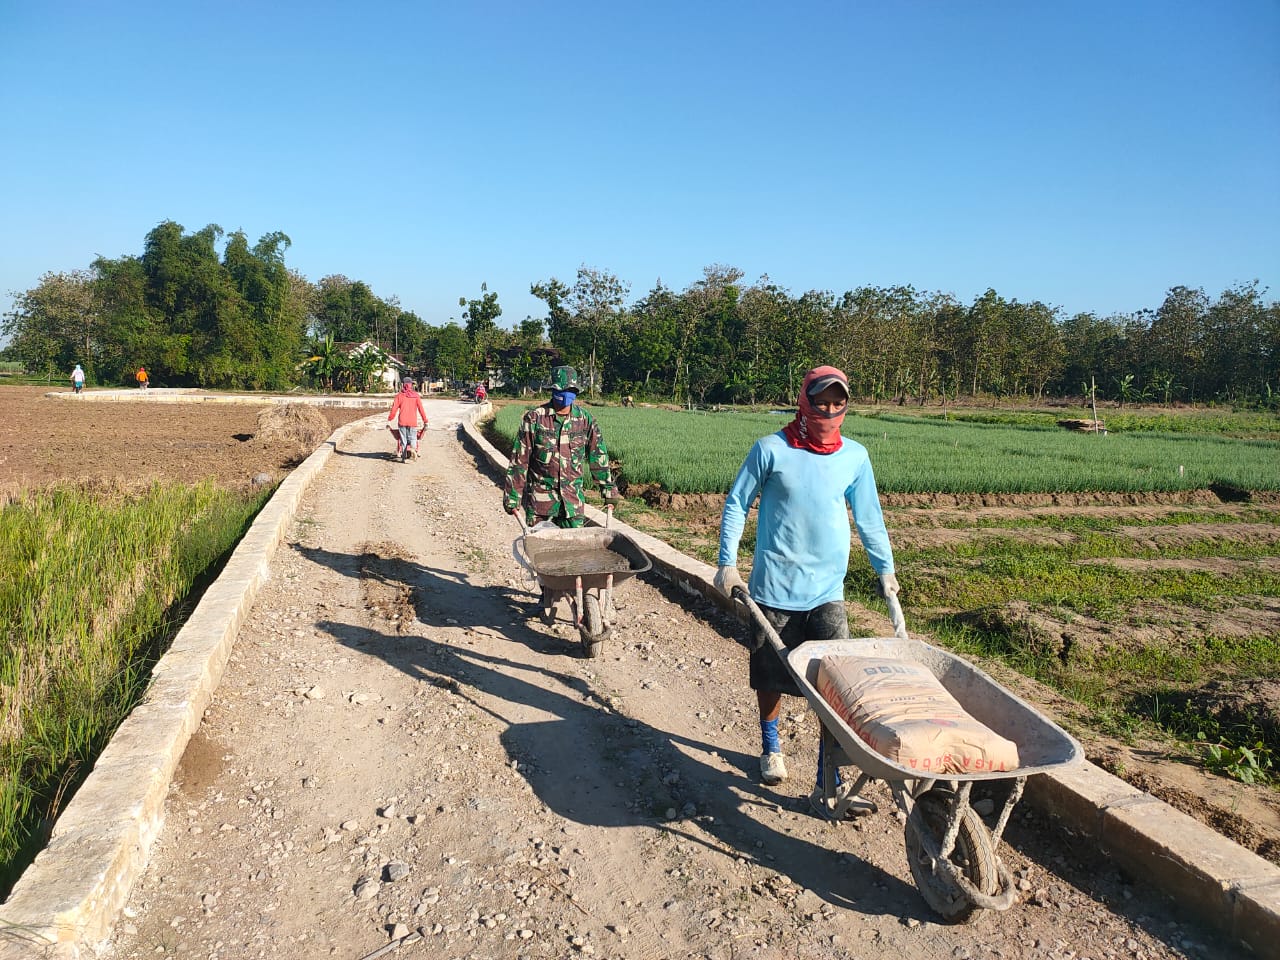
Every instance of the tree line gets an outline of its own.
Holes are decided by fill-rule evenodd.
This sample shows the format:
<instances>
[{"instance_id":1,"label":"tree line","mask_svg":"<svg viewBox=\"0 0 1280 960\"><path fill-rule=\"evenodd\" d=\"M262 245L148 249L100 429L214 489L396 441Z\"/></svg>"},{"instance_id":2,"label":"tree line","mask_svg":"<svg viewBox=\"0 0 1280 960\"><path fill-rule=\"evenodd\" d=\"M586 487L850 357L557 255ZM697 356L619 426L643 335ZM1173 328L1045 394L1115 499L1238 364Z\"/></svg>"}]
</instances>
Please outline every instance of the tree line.
<instances>
[{"instance_id":1,"label":"tree line","mask_svg":"<svg viewBox=\"0 0 1280 960\"><path fill-rule=\"evenodd\" d=\"M157 384L281 390L301 382L361 389L370 375L339 355L337 344L372 340L420 374L452 380L490 379L515 386L540 384L559 361L580 367L586 391L694 403L787 404L808 367L827 362L845 369L856 397L874 402L925 403L965 397L1082 397L1096 384L1098 397L1128 402L1141 400L1275 405L1280 387L1280 306L1255 282L1234 286L1212 299L1201 289L1175 285L1157 307L1126 314L1070 314L1039 301L1008 299L990 289L965 304L952 295L900 286L792 293L765 277L747 284L736 267L708 265L699 280L678 292L659 282L641 297L629 299L630 285L608 271L582 265L571 283L554 278L530 283L530 293L546 305L546 315L501 328L498 294L482 285L478 296L459 298L460 320L432 326L360 282L334 275L313 284L284 264L289 237L271 232L251 247L242 232L226 235L215 225L190 234L168 220L147 234L141 257L97 258L89 270L45 275L36 288L18 295L1 328L11 339L4 353L34 371L64 371L80 361L94 382L126 382L133 369L145 363Z\"/></svg>"},{"instance_id":2,"label":"tree line","mask_svg":"<svg viewBox=\"0 0 1280 960\"><path fill-rule=\"evenodd\" d=\"M82 364L92 384L130 383L138 366L147 367L154 385L276 390L289 388L310 377L307 361L324 341L376 341L419 349L426 325L394 299L379 298L365 283L334 274L314 284L284 264L290 238L282 232L268 233L251 247L243 231L226 234L217 224L189 233L173 221L164 221L147 234L141 255L95 259L88 269L44 274L35 288L15 294L14 305L0 323L0 331L10 339L3 356L20 361L30 373L64 378L74 363Z\"/></svg>"},{"instance_id":3,"label":"tree line","mask_svg":"<svg viewBox=\"0 0 1280 960\"><path fill-rule=\"evenodd\" d=\"M1257 282L1237 285L1212 300L1200 289L1173 286L1158 307L1129 314L1067 316L1040 301L1006 299L990 288L966 305L950 294L918 291L909 286L859 287L839 295L815 290L796 296L765 278L747 285L736 268L715 265L705 268L701 279L678 293L660 284L624 307L628 287L608 273L583 266L572 287L554 279L531 285L532 293L547 303L550 339L565 356L583 366L589 379L615 393L653 396L694 403L782 403L793 399L805 370L825 362L845 369L856 397L877 402L930 402L965 396L1044 398L1096 394L1119 401L1275 403L1280 386L1280 303L1265 300Z\"/></svg>"}]
</instances>

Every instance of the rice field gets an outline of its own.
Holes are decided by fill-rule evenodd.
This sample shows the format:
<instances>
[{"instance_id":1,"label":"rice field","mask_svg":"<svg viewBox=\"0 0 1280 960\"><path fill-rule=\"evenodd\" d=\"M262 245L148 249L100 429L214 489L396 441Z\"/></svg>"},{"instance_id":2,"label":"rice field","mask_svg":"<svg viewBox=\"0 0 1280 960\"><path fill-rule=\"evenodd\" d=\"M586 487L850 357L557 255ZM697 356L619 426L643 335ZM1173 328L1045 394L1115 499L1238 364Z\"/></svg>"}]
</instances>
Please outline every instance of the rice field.
<instances>
[{"instance_id":1,"label":"rice field","mask_svg":"<svg viewBox=\"0 0 1280 960\"><path fill-rule=\"evenodd\" d=\"M194 486L157 484L141 494L105 496L99 491L67 486L28 493L0 509L0 666L0 891L8 888L43 841L45 829L119 723L143 694L151 667L199 587L242 534L268 494L247 500L207 481Z\"/></svg>"},{"instance_id":2,"label":"rice field","mask_svg":"<svg viewBox=\"0 0 1280 960\"><path fill-rule=\"evenodd\" d=\"M1132 431L1095 435L1068 431L1044 421L1025 423L985 423L888 414L865 416L848 415L842 433L868 447L881 493L978 493L1171 492L1219 487L1255 491L1280 490L1280 440L1230 437L1211 432L1212 419L1197 419L1203 432L1146 430L1136 421ZM590 407L604 434L606 444L628 483L658 484L671 493L726 493L753 441L786 425L790 414L681 411L641 408ZM498 411L494 430L510 444L524 409L512 404Z\"/></svg>"}]
</instances>

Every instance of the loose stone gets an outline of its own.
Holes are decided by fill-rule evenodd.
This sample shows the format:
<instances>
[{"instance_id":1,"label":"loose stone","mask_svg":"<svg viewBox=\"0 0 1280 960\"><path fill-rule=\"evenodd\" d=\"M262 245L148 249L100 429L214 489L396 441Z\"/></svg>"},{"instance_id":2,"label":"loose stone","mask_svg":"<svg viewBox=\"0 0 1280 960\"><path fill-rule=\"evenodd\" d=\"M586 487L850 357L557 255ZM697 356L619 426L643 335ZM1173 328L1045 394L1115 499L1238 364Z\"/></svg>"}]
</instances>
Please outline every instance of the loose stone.
<instances>
[{"instance_id":1,"label":"loose stone","mask_svg":"<svg viewBox=\"0 0 1280 960\"><path fill-rule=\"evenodd\" d=\"M409 865L401 861L391 861L386 866L384 870L384 879L390 882L396 882L405 878L409 874L410 870Z\"/></svg>"}]
</instances>

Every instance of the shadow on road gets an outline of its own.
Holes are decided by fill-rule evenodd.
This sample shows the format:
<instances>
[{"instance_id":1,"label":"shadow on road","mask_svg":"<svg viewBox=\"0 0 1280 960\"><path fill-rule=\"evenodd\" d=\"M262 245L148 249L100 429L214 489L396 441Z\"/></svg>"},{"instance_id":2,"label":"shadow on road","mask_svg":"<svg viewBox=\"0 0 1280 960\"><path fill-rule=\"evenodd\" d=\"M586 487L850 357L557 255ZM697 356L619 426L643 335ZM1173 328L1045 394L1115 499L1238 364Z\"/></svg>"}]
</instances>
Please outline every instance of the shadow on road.
<instances>
[{"instance_id":1,"label":"shadow on road","mask_svg":"<svg viewBox=\"0 0 1280 960\"><path fill-rule=\"evenodd\" d=\"M457 626L521 643L538 653L576 657L581 653L575 630L565 639L530 628L529 623L540 611L539 594L515 588L474 585L465 573L433 567L405 558L377 552L340 553L294 543L293 549L309 560L339 573L365 582L378 584L391 594L406 588L410 591L412 613L417 620L429 626Z\"/></svg>"},{"instance_id":2,"label":"shadow on road","mask_svg":"<svg viewBox=\"0 0 1280 960\"><path fill-rule=\"evenodd\" d=\"M394 450L389 449L385 451L349 451L338 448L334 450L335 455L355 458L377 460L384 460L392 463L398 459L394 454Z\"/></svg>"},{"instance_id":3,"label":"shadow on road","mask_svg":"<svg viewBox=\"0 0 1280 960\"><path fill-rule=\"evenodd\" d=\"M505 725L499 739L507 755L545 805L563 818L584 825L610 828L644 826L664 830L726 856L778 872L829 903L873 915L929 917L928 909L909 886L872 864L819 846L789 832L788 808L795 801L758 785L743 772L755 768L756 757L723 749L628 717L580 677L486 653L473 647L378 632L324 620L316 625L349 647L378 657L415 679L446 688ZM772 818L776 811L784 825L779 830L746 814L752 807ZM520 720L532 711L555 719ZM520 626L513 632L535 632Z\"/></svg>"},{"instance_id":4,"label":"shadow on road","mask_svg":"<svg viewBox=\"0 0 1280 960\"><path fill-rule=\"evenodd\" d=\"M434 568L403 558L337 553L297 545L304 557L342 573L379 582L385 589L408 588L416 618L428 627L460 627L479 635L460 644L325 621L316 624L346 646L379 658L416 680L447 689L505 725L498 737L507 755L541 801L559 816L582 825L609 828L648 826L753 866L782 874L828 903L867 915L937 921L915 888L858 855L860 830L901 832L895 821L885 824L894 804L884 791L880 812L864 824L819 824L818 833L832 831L831 848L797 834L814 832L806 802L755 783L756 757L692 738L672 724L653 725L623 713L618 699L601 695L585 678L477 649L494 641L517 643L536 654L577 657L577 645L530 626L539 606L535 593L472 583L464 572ZM1081 849L1041 814L1024 807L1013 817L1004 840L1048 873L1072 884L1161 940L1170 937L1167 907L1146 896L1133 896L1116 866L1096 851ZM675 589L660 582L652 584L676 603L684 599ZM756 872L748 879L758 885L773 874ZM532 712L555 719L523 720ZM892 856L905 857L898 839ZM1013 911L1039 908L1015 904Z\"/></svg>"}]
</instances>

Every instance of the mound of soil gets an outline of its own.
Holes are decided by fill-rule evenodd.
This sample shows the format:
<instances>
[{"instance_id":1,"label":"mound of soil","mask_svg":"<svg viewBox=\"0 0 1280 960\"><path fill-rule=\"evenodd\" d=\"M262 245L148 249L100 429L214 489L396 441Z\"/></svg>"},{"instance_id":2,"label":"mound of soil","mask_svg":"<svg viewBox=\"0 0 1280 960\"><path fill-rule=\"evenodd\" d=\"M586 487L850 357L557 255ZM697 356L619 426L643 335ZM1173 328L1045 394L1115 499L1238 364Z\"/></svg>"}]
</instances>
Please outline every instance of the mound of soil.
<instances>
[{"instance_id":1,"label":"mound of soil","mask_svg":"<svg viewBox=\"0 0 1280 960\"><path fill-rule=\"evenodd\" d=\"M292 444L314 449L332 432L328 420L314 405L291 403L267 408L259 413L257 419L258 428L254 438L255 442L263 444Z\"/></svg>"},{"instance_id":2,"label":"mound of soil","mask_svg":"<svg viewBox=\"0 0 1280 960\"><path fill-rule=\"evenodd\" d=\"M629 484L619 481L619 490L628 498L641 500L649 506L666 510L713 510L717 513L723 509L725 495L709 493L683 494L674 494L667 491L657 484Z\"/></svg>"},{"instance_id":3,"label":"mound of soil","mask_svg":"<svg viewBox=\"0 0 1280 960\"><path fill-rule=\"evenodd\" d=\"M1198 645L1205 636L1243 638L1280 632L1280 602L1268 597L1255 597L1248 606L1237 603L1212 613L1178 605L1140 602L1131 605L1120 622L1100 621L1076 610L1063 616L1020 599L959 614L959 620L977 629L1007 637L1011 647L1026 650L1038 656L1051 657L1066 665L1087 663L1089 658L1120 646L1130 650L1147 647L1172 648ZM1176 561L1180 567L1198 568L1201 561Z\"/></svg>"},{"instance_id":4,"label":"mound of soil","mask_svg":"<svg viewBox=\"0 0 1280 960\"><path fill-rule=\"evenodd\" d=\"M1070 430L1084 432L1097 432L1106 433L1106 427L1102 420L1080 419L1061 419L1057 421L1057 425Z\"/></svg>"},{"instance_id":5,"label":"mound of soil","mask_svg":"<svg viewBox=\"0 0 1280 960\"><path fill-rule=\"evenodd\" d=\"M1000 605L981 608L959 614L958 619L967 625L986 633L1000 634L1007 637L1012 647L1025 650L1038 657L1050 657L1066 664L1081 639L1063 623L1035 609L1026 601L1016 600ZM1096 641L1088 645L1096 650Z\"/></svg>"},{"instance_id":6,"label":"mound of soil","mask_svg":"<svg viewBox=\"0 0 1280 960\"><path fill-rule=\"evenodd\" d=\"M1186 695L1186 703L1191 711L1216 719L1222 726L1256 728L1267 742L1274 744L1280 749L1280 680L1264 678L1236 678L1229 680L1214 680Z\"/></svg>"}]
</instances>

